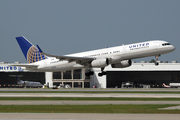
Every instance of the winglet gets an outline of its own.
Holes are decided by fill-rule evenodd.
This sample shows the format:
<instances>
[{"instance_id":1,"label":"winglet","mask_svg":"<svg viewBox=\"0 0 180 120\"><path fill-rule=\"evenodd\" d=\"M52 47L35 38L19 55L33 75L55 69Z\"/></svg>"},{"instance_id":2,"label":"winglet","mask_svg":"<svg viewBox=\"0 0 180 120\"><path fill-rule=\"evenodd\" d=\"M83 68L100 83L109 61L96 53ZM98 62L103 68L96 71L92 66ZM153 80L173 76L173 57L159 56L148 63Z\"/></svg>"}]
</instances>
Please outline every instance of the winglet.
<instances>
[{"instance_id":1,"label":"winglet","mask_svg":"<svg viewBox=\"0 0 180 120\"><path fill-rule=\"evenodd\" d=\"M37 45L36 45L39 50L40 53L43 53L42 49Z\"/></svg>"}]
</instances>

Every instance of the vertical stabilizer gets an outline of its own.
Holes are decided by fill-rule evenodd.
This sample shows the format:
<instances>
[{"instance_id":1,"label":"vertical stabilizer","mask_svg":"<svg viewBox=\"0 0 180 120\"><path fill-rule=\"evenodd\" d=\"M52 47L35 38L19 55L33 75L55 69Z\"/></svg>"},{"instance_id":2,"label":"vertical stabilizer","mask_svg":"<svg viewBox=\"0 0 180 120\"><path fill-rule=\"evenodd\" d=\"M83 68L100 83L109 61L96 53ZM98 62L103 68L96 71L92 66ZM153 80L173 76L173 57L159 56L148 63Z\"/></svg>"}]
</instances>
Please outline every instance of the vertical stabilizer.
<instances>
[{"instance_id":1,"label":"vertical stabilizer","mask_svg":"<svg viewBox=\"0 0 180 120\"><path fill-rule=\"evenodd\" d=\"M30 42L24 37L22 36L18 37L16 37L16 39L24 55L26 60L27 60L28 63L32 63L46 59L47 59L47 57L39 52L39 50Z\"/></svg>"}]
</instances>

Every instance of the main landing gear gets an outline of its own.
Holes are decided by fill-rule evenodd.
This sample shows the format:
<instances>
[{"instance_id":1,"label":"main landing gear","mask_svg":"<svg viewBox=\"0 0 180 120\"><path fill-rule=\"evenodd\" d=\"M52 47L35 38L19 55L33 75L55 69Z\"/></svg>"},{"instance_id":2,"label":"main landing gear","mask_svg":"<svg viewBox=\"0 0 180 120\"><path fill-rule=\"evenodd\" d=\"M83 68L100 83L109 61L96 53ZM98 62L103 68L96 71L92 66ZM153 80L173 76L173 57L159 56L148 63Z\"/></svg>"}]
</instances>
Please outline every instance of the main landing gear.
<instances>
[{"instance_id":1,"label":"main landing gear","mask_svg":"<svg viewBox=\"0 0 180 120\"><path fill-rule=\"evenodd\" d=\"M101 68L101 73L98 73L98 76L101 77L104 75L108 74L102 70L104 70L104 68ZM85 73L85 77L86 76L94 75L94 72L92 71L87 71L89 72Z\"/></svg>"},{"instance_id":2,"label":"main landing gear","mask_svg":"<svg viewBox=\"0 0 180 120\"><path fill-rule=\"evenodd\" d=\"M92 71L88 71L90 72L85 73L85 77L86 76L94 75L94 72Z\"/></svg>"},{"instance_id":3,"label":"main landing gear","mask_svg":"<svg viewBox=\"0 0 180 120\"><path fill-rule=\"evenodd\" d=\"M158 66L159 65L159 61L158 63L159 59L157 59L161 56L160 55L156 55L155 58L156 58L155 65Z\"/></svg>"},{"instance_id":4,"label":"main landing gear","mask_svg":"<svg viewBox=\"0 0 180 120\"><path fill-rule=\"evenodd\" d=\"M98 73L98 76L101 77L104 75L108 74L102 70L104 70L104 68L101 68L101 73Z\"/></svg>"}]
</instances>

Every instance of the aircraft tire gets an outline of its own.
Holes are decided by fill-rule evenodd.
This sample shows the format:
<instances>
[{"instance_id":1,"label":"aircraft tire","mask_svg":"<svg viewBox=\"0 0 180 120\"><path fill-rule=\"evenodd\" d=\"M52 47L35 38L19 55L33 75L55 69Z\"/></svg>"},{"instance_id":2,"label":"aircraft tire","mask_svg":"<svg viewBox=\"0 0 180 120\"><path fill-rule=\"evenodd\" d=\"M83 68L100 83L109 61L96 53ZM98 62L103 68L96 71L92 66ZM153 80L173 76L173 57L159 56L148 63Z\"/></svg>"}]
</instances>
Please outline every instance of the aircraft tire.
<instances>
[{"instance_id":1,"label":"aircraft tire","mask_svg":"<svg viewBox=\"0 0 180 120\"><path fill-rule=\"evenodd\" d=\"M158 66L160 64L157 62L155 62L155 65Z\"/></svg>"},{"instance_id":2,"label":"aircraft tire","mask_svg":"<svg viewBox=\"0 0 180 120\"><path fill-rule=\"evenodd\" d=\"M98 73L98 76L101 77L104 75L102 73Z\"/></svg>"}]
</instances>

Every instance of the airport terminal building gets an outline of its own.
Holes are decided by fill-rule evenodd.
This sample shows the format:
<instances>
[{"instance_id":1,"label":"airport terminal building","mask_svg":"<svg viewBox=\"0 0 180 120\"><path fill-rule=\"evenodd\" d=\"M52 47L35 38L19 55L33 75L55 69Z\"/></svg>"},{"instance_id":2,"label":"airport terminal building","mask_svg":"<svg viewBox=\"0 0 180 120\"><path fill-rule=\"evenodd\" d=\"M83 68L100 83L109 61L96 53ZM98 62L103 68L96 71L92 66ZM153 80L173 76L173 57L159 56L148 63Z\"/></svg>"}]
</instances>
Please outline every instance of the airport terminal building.
<instances>
[{"instance_id":1,"label":"airport terminal building","mask_svg":"<svg viewBox=\"0 0 180 120\"><path fill-rule=\"evenodd\" d=\"M165 62L160 62L159 66L155 66L154 63L148 63L144 61L139 62L141 63L137 63L133 62L131 66L126 68L111 68L111 66L107 66L104 71L108 74L101 77L98 76L98 73L101 72L100 68L94 68L90 70L94 72L94 74L89 77L85 76L85 74L87 70L86 69L82 69L74 70L63 72L34 72L22 70L20 67L9 66L10 64L11 63L1 62L0 65L0 87L13 87L11 86L17 84L17 78L13 77L10 76L13 75L22 75L21 80L42 82L41 83L41 84L45 84L49 86L50 88L54 86L59 86L68 85L72 87L73 88L124 88L128 87L139 88L146 87L157 88L161 88L163 83L167 84L172 83L180 83L180 64L176 61L172 61L171 63ZM16 64L20 64L22 63L16 62Z\"/></svg>"}]
</instances>

